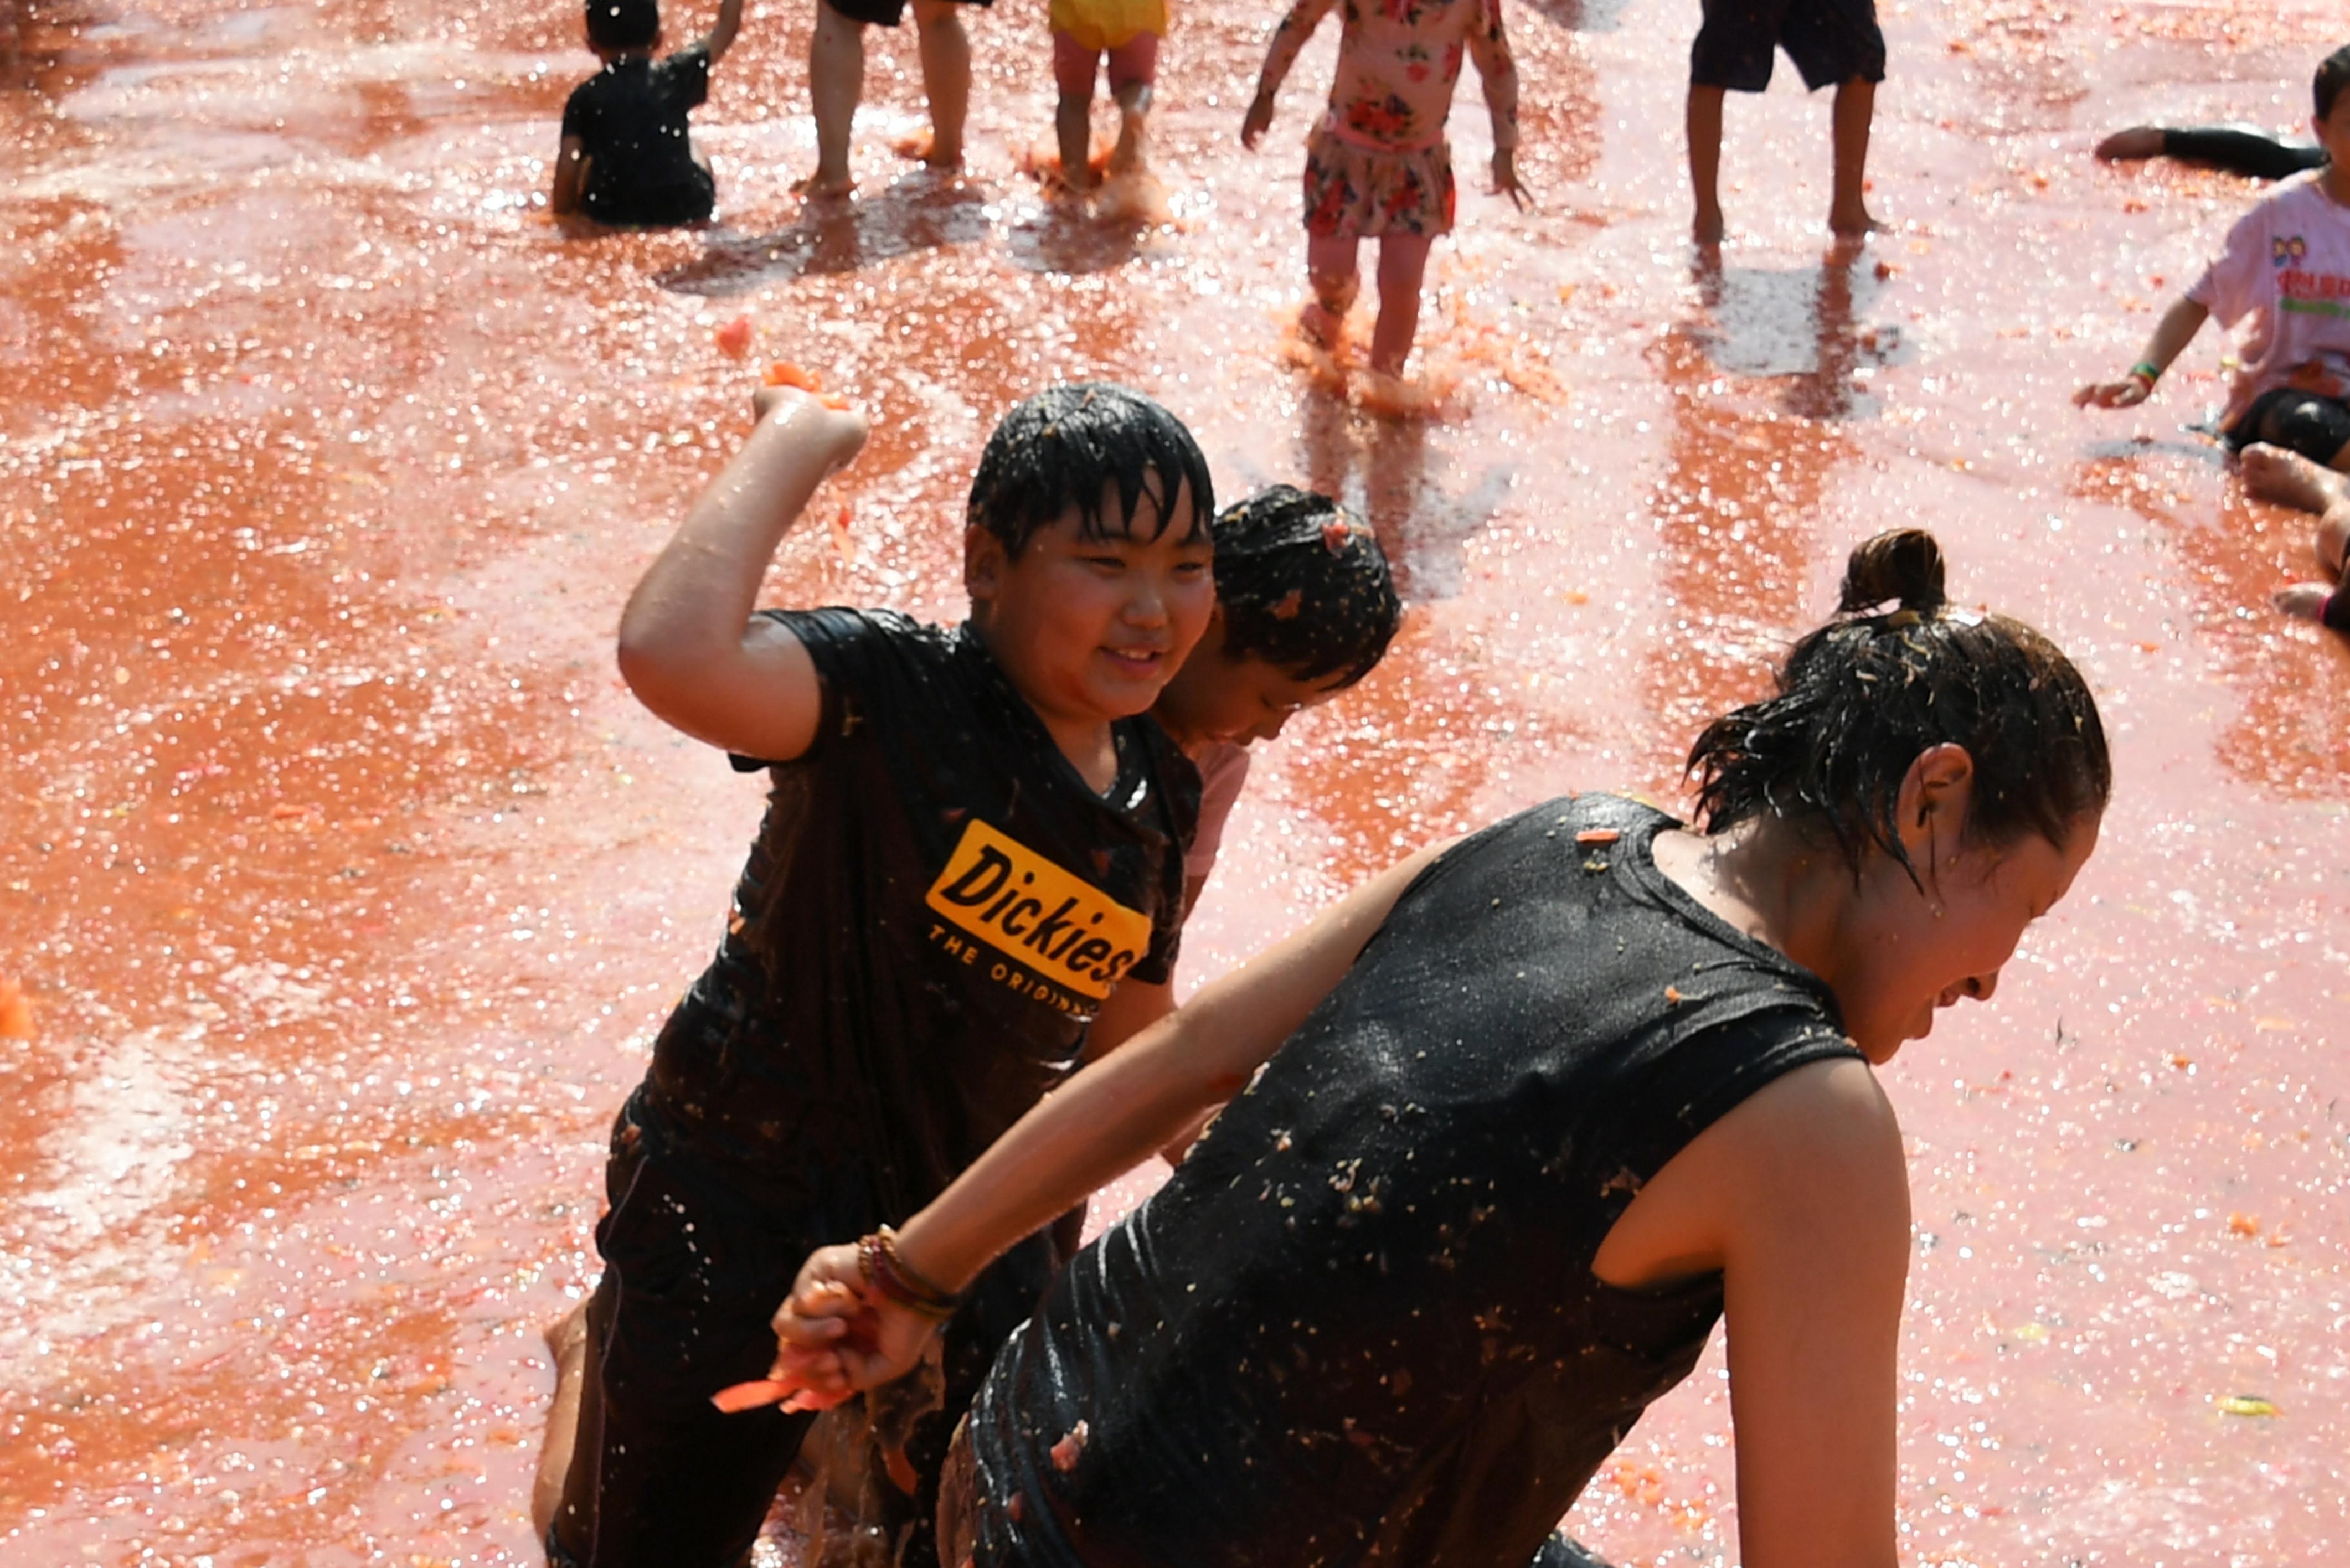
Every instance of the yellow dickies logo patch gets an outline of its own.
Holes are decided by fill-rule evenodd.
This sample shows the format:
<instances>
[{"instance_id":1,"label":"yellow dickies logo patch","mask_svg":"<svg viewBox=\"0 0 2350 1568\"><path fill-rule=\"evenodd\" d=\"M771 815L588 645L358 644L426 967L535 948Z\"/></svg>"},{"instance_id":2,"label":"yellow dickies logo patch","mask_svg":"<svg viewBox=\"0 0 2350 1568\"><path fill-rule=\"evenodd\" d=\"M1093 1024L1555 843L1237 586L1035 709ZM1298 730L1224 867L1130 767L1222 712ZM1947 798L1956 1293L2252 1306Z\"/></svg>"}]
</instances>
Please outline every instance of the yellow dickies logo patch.
<instances>
[{"instance_id":1,"label":"yellow dickies logo patch","mask_svg":"<svg viewBox=\"0 0 2350 1568\"><path fill-rule=\"evenodd\" d=\"M990 963L993 978L1071 1013L1089 1013L1149 947L1151 919L980 820L971 821L942 871L929 890L925 902L945 923L933 925L931 940L965 964ZM968 938L1000 955L989 960Z\"/></svg>"}]
</instances>

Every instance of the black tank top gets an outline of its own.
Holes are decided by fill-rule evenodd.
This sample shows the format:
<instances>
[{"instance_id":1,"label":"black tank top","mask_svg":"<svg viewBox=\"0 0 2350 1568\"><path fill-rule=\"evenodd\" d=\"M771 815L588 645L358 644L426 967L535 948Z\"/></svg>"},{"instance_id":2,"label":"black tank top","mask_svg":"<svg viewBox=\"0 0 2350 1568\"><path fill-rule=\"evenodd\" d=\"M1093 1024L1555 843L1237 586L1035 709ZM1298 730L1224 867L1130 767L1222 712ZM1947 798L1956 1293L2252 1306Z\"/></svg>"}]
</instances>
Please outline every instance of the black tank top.
<instances>
[{"instance_id":1,"label":"black tank top","mask_svg":"<svg viewBox=\"0 0 2350 1568\"><path fill-rule=\"evenodd\" d=\"M1494 826L1446 854L1409 888L1347 978L1230 1106L1161 1190L1072 1263L998 1360L972 1416L979 1565L1388 1565L1525 1568L1588 1480L1652 1401L1690 1372L1722 1308L1718 1272L1649 1291L1612 1288L1590 1272L1602 1240L1640 1187L1711 1122L1793 1067L1860 1054L1843 1036L1834 1000L1819 979L1706 911L1656 869L1650 842L1672 819L1622 798L1594 795L1552 803Z\"/></svg>"}]
</instances>

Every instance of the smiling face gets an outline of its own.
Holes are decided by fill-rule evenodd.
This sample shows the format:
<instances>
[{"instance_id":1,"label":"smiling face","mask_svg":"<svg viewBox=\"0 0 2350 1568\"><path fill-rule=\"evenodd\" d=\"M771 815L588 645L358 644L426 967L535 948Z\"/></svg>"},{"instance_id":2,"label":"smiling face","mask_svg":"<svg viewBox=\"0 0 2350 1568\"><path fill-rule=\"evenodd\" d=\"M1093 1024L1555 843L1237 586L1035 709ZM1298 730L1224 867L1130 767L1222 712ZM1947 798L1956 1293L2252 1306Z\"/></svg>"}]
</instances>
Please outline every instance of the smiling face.
<instances>
[{"instance_id":1,"label":"smiling face","mask_svg":"<svg viewBox=\"0 0 2350 1568\"><path fill-rule=\"evenodd\" d=\"M1335 697L1345 682L1345 671L1311 681L1298 679L1266 660L1252 657L1233 659L1227 654L1222 612L1212 615L1205 632L1152 709L1153 714L1186 751L1218 742L1241 745L1277 737L1290 717Z\"/></svg>"},{"instance_id":2,"label":"smiling face","mask_svg":"<svg viewBox=\"0 0 2350 1568\"><path fill-rule=\"evenodd\" d=\"M1916 884L1888 855L1874 855L1864 872L1846 928L1853 933L1834 982L1849 1035L1873 1063L1884 1064L1908 1041L1930 1034L1937 1011L1965 999L1989 1000L2027 927L2063 898L2095 849L2101 821L2095 815L2075 820L2060 846L2033 830L2004 843L1967 843L1962 831L1963 801L1944 804L1949 827L1938 829L1929 815L1915 845L1903 834L1918 877Z\"/></svg>"},{"instance_id":3,"label":"smiling face","mask_svg":"<svg viewBox=\"0 0 2350 1568\"><path fill-rule=\"evenodd\" d=\"M1090 538L1075 506L1033 535L1017 556L1009 556L997 535L980 526L966 530L966 576L974 623L1010 680L1066 747L1111 721L1148 711L1201 636L1213 607L1212 545L1206 529L1198 525L1188 490L1178 493L1163 528L1146 498L1129 520L1113 486L1101 501L1099 534Z\"/></svg>"}]
</instances>

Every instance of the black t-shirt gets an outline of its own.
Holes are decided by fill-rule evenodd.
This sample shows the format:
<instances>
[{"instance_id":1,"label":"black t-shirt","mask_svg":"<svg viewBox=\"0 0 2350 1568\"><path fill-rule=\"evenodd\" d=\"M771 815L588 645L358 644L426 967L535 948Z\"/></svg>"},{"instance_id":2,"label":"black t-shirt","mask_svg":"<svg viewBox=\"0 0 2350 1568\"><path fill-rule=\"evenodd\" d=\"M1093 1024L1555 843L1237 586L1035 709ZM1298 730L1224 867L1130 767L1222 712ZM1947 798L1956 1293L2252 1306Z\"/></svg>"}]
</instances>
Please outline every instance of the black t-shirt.
<instances>
[{"instance_id":1,"label":"black t-shirt","mask_svg":"<svg viewBox=\"0 0 2350 1568\"><path fill-rule=\"evenodd\" d=\"M707 46L697 44L655 63L641 54L615 59L573 91L566 104L561 136L578 139L590 163L581 205L589 217L614 224L668 224L693 222L709 216L714 202L714 187L708 171L691 159L687 112L706 101L711 58Z\"/></svg>"},{"instance_id":2,"label":"black t-shirt","mask_svg":"<svg viewBox=\"0 0 2350 1568\"><path fill-rule=\"evenodd\" d=\"M1548 804L1490 828L1449 852L1409 888L1346 979L1230 1106L1159 1192L1071 1262L1000 1356L971 1415L980 1568L1112 1568L1376 1563L1526 1568L1570 1504L1649 1403L1689 1373L1722 1308L1719 1273L1637 1292L1606 1285L1590 1270L1602 1241L1639 1188L1711 1123L1778 1075L1812 1061L1857 1056L1818 978L1719 920L1656 869L1649 842L1671 820L1637 803L1597 794Z\"/></svg>"},{"instance_id":3,"label":"black t-shirt","mask_svg":"<svg viewBox=\"0 0 2350 1568\"><path fill-rule=\"evenodd\" d=\"M689 1146L732 1169L749 1191L789 1203L804 1194L806 1172L852 1162L869 1174L879 1219L901 1218L941 1189L1076 1064L1086 1024L1120 978L1162 982L1172 971L1182 908L1182 854L1197 823L1199 775L1156 722L1144 716L1114 724L1118 778L1099 794L1073 768L972 629L928 627L892 612L828 609L775 614L809 650L824 691L819 739L805 758L773 766L769 811L738 885L725 940L657 1039L646 1091Z\"/></svg>"}]
</instances>

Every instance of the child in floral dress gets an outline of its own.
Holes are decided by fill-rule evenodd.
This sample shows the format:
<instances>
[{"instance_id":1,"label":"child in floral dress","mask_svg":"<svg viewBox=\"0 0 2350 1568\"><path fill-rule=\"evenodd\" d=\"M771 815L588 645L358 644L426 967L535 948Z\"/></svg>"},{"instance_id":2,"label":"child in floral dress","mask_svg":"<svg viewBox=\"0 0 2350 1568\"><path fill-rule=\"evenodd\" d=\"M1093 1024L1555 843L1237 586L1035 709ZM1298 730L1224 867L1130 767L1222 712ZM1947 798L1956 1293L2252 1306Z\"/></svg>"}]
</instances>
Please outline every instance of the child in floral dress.
<instances>
[{"instance_id":1,"label":"child in floral dress","mask_svg":"<svg viewBox=\"0 0 2350 1568\"><path fill-rule=\"evenodd\" d=\"M1364 236L1378 238L1379 307L1372 342L1371 369L1399 376L1415 338L1423 275L1433 239L1452 227L1456 190L1444 129L1465 51L1475 57L1492 122L1494 187L1523 207L1526 196L1515 171L1517 81L1497 0L1344 0L1343 33L1328 109L1308 140L1304 185L1309 281L1315 296L1301 319L1308 334L1329 346L1358 290L1357 248ZM1337 0L1297 0L1274 32L1255 98L1244 116L1241 139L1252 151L1271 122L1275 94L1304 46Z\"/></svg>"}]
</instances>

